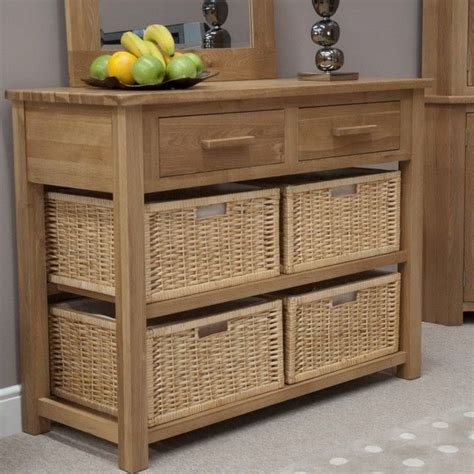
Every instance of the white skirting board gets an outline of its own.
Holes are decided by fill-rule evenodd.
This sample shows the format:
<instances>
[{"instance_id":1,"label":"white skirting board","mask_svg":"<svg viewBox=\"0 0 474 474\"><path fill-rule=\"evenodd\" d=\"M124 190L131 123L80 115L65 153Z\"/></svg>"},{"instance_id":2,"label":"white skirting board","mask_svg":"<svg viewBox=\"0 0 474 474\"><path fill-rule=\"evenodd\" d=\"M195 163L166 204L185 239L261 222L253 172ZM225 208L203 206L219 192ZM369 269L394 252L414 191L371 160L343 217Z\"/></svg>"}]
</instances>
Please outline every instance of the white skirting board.
<instances>
[{"instance_id":1,"label":"white skirting board","mask_svg":"<svg viewBox=\"0 0 474 474\"><path fill-rule=\"evenodd\" d=\"M19 385L0 389L0 438L13 435L21 432L21 386Z\"/></svg>"}]
</instances>

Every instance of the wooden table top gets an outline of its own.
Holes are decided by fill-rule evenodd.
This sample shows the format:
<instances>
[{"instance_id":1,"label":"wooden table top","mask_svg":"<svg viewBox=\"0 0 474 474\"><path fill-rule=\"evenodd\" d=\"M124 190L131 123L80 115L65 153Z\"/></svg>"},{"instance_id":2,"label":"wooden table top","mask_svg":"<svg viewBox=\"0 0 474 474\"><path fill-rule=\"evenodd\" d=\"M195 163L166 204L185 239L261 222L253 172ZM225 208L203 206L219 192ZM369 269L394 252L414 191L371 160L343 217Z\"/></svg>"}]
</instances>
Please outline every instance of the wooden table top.
<instances>
[{"instance_id":1,"label":"wooden table top","mask_svg":"<svg viewBox=\"0 0 474 474\"><path fill-rule=\"evenodd\" d=\"M67 104L75 104L109 106L157 105L224 101L229 100L249 100L285 98L344 93L357 93L391 91L398 90L421 89L429 87L433 82L429 79L365 79L356 81L320 82L300 81L296 79L273 79L263 80L216 82L202 83L188 90L161 91L146 91L140 92L132 91L95 89L91 87L75 88L66 87L58 88L24 89L10 90L6 91L6 98L13 101L24 101Z\"/></svg>"}]
</instances>

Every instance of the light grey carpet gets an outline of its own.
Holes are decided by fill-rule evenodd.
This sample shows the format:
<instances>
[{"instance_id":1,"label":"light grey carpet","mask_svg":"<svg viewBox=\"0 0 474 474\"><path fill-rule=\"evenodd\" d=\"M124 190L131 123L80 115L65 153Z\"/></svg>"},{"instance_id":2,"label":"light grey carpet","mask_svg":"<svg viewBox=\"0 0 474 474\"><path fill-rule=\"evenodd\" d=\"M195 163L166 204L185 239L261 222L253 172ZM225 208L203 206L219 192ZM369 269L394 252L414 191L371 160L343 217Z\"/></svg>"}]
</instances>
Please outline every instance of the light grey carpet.
<instances>
[{"instance_id":1,"label":"light grey carpet","mask_svg":"<svg viewBox=\"0 0 474 474\"><path fill-rule=\"evenodd\" d=\"M463 327L447 327L423 324L424 356L423 378L410 382L393 377L390 373L377 374L352 382L163 442L152 446L149 472L168 474L205 473L331 473L336 472L357 474L382 472L393 474L413 472L467 474L474 473L474 418L464 415L474 411L474 317L470 316ZM22 434L0 440L0 472L12 474L27 473L116 473L116 448L108 443L56 425L49 434L37 437Z\"/></svg>"}]
</instances>

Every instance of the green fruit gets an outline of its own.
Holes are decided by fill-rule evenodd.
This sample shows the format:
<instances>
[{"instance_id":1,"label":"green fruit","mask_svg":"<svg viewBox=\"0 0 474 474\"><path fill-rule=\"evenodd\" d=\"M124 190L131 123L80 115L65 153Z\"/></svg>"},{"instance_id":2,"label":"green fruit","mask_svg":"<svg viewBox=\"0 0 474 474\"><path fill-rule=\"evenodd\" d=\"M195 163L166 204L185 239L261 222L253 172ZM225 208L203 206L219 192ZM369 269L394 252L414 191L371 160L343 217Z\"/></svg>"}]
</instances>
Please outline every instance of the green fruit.
<instances>
[{"instance_id":1,"label":"green fruit","mask_svg":"<svg viewBox=\"0 0 474 474\"><path fill-rule=\"evenodd\" d=\"M195 65L197 69L197 75L200 75L204 70L204 65L203 61L201 57L195 53L189 52L191 53L186 53L185 56L192 60Z\"/></svg>"},{"instance_id":2,"label":"green fruit","mask_svg":"<svg viewBox=\"0 0 474 474\"><path fill-rule=\"evenodd\" d=\"M101 80L105 80L109 76L107 71L107 67L110 59L111 59L111 55L102 55L94 60L91 65L90 70L90 77Z\"/></svg>"},{"instance_id":3,"label":"green fruit","mask_svg":"<svg viewBox=\"0 0 474 474\"><path fill-rule=\"evenodd\" d=\"M167 73L170 80L176 80L186 78L195 78L197 75L197 69L195 64L190 58L185 56L181 56L171 60L167 67Z\"/></svg>"},{"instance_id":4,"label":"green fruit","mask_svg":"<svg viewBox=\"0 0 474 474\"><path fill-rule=\"evenodd\" d=\"M133 77L138 84L143 85L153 85L162 83L165 77L166 70L162 62L156 57L149 55L144 55L137 60L133 66L132 71Z\"/></svg>"}]
</instances>

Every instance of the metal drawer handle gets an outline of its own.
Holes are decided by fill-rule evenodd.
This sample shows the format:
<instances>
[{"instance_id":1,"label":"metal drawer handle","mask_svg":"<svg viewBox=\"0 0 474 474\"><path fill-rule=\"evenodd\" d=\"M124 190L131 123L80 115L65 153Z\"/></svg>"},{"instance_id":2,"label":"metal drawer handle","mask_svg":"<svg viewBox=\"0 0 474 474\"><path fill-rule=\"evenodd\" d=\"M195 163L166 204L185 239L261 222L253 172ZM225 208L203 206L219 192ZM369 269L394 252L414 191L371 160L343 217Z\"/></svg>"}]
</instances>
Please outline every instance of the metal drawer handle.
<instances>
[{"instance_id":1,"label":"metal drawer handle","mask_svg":"<svg viewBox=\"0 0 474 474\"><path fill-rule=\"evenodd\" d=\"M236 147L244 147L252 145L256 140L256 136L244 136L240 137L226 138L220 139L216 139L202 140L201 143L203 150L215 150Z\"/></svg>"},{"instance_id":2,"label":"metal drawer handle","mask_svg":"<svg viewBox=\"0 0 474 474\"><path fill-rule=\"evenodd\" d=\"M340 295L335 296L332 300L332 307L335 307L350 303L356 302L358 297L358 292L356 291L357 292L352 292Z\"/></svg>"},{"instance_id":3,"label":"metal drawer handle","mask_svg":"<svg viewBox=\"0 0 474 474\"><path fill-rule=\"evenodd\" d=\"M199 339L205 338L215 334L223 333L228 331L228 323L229 322L225 321L223 322L217 323L202 327L198 329L198 335Z\"/></svg>"},{"instance_id":4,"label":"metal drawer handle","mask_svg":"<svg viewBox=\"0 0 474 474\"><path fill-rule=\"evenodd\" d=\"M364 125L360 126L346 127L341 127L333 128L332 132L334 136L339 137L352 136L370 134L374 133L378 129L379 125Z\"/></svg>"}]
</instances>

